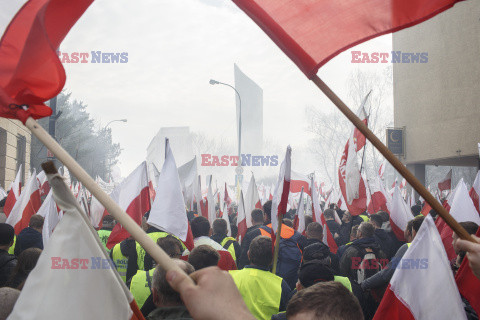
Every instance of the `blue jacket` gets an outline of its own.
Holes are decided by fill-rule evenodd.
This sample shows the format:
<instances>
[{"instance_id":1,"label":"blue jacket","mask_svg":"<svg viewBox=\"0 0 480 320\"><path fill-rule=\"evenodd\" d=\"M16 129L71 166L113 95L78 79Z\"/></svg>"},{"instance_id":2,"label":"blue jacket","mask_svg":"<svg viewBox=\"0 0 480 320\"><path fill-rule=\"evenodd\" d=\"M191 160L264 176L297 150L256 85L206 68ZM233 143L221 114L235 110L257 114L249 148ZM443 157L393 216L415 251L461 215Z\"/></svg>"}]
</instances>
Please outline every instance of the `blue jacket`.
<instances>
[{"instance_id":1,"label":"blue jacket","mask_svg":"<svg viewBox=\"0 0 480 320\"><path fill-rule=\"evenodd\" d=\"M14 254L17 256L23 251L30 248L38 248L43 250L43 243L42 234L31 227L27 227L21 231L17 237L15 247Z\"/></svg>"}]
</instances>

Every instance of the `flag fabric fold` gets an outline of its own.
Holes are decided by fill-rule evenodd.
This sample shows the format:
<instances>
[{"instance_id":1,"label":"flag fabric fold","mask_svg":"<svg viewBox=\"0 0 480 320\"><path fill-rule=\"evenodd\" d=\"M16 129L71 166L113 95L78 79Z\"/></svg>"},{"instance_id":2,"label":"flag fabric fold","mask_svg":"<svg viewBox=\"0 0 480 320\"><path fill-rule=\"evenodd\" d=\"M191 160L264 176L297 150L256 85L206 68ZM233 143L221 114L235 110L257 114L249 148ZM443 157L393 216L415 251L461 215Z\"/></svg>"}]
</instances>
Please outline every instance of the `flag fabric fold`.
<instances>
[{"instance_id":1,"label":"flag fabric fold","mask_svg":"<svg viewBox=\"0 0 480 320\"><path fill-rule=\"evenodd\" d=\"M22 164L20 164L15 179L12 183L4 207L4 212L7 217L8 217L16 202L19 198L21 193L21 180L22 168Z\"/></svg>"},{"instance_id":2,"label":"flag fabric fold","mask_svg":"<svg viewBox=\"0 0 480 320\"><path fill-rule=\"evenodd\" d=\"M245 209L247 228L250 228L252 225L251 216L251 212L255 209L262 209L262 207L258 193L258 189L255 180L253 173L249 184L247 190L246 196L244 202L245 200Z\"/></svg>"},{"instance_id":3,"label":"flag fabric fold","mask_svg":"<svg viewBox=\"0 0 480 320\"><path fill-rule=\"evenodd\" d=\"M274 192L272 202L271 216L272 228L273 232L277 232L278 222L279 222L278 218L284 215L286 212L290 187L291 173L291 154L292 150L290 146L288 146L286 152L285 157L281 164L278 178L276 186Z\"/></svg>"},{"instance_id":4,"label":"flag fabric fold","mask_svg":"<svg viewBox=\"0 0 480 320\"><path fill-rule=\"evenodd\" d=\"M404 233L407 226L408 222L414 218L410 208L407 205L401 195L400 190L396 185L393 195L391 203L389 203L390 223L392 230L399 241L405 241Z\"/></svg>"}]
</instances>

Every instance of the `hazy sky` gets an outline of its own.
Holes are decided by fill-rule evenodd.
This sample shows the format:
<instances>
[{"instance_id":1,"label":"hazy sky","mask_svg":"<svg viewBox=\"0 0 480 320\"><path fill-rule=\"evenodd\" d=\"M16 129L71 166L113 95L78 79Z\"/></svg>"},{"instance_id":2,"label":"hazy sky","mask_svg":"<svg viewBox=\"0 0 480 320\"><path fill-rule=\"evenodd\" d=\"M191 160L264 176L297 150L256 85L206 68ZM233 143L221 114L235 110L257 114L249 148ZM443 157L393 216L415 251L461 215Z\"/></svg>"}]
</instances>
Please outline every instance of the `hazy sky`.
<instances>
[{"instance_id":1,"label":"hazy sky","mask_svg":"<svg viewBox=\"0 0 480 320\"><path fill-rule=\"evenodd\" d=\"M59 49L63 52L89 52L94 51L128 53L128 63L95 64L89 63L65 64L68 79L64 89L88 105L88 111L102 126L114 119L128 118L128 123L115 123L111 125L114 141L121 144L120 168L124 177L145 159L147 146L160 127L177 126L189 126L193 132L201 132L212 137L222 137L236 144L234 91L226 87L208 85L211 78L234 85L233 67L235 63L253 80L264 89L264 137L285 148L289 143L292 147L293 169L307 173L315 169L315 163L294 151L305 150L309 136L306 130L308 123L305 114L306 105L335 111L332 103L312 84L255 23L228 0L96 0L71 31ZM357 68L368 70L385 67L382 65L352 64L350 50L331 60L318 74L349 104L347 82L350 73ZM15 13L25 1L0 0L0 31L1 34ZM388 35L369 41L351 50L391 52L391 36ZM350 106L355 110L359 106Z\"/></svg>"}]
</instances>

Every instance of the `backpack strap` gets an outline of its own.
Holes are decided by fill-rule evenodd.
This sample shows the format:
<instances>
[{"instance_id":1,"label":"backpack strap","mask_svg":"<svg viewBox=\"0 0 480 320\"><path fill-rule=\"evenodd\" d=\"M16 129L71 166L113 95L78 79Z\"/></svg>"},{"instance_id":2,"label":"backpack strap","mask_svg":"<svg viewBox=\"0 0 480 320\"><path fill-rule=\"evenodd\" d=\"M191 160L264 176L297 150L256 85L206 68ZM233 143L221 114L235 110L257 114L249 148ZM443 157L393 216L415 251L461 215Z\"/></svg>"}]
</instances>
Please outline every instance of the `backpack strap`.
<instances>
[{"instance_id":1,"label":"backpack strap","mask_svg":"<svg viewBox=\"0 0 480 320\"><path fill-rule=\"evenodd\" d=\"M234 240L228 240L223 246L224 250L225 248L227 251L230 246L232 244L236 241Z\"/></svg>"}]
</instances>

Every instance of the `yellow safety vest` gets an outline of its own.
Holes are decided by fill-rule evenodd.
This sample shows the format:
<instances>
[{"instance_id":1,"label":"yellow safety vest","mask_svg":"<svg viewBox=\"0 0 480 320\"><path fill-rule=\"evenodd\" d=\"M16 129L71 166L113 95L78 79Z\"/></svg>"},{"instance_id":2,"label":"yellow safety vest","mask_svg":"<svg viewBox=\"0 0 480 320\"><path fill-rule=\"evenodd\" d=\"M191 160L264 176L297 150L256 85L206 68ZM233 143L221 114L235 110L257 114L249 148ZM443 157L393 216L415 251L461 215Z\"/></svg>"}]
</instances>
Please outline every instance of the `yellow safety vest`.
<instances>
[{"instance_id":1,"label":"yellow safety vest","mask_svg":"<svg viewBox=\"0 0 480 320\"><path fill-rule=\"evenodd\" d=\"M14 235L14 242L12 246L8 249L8 253L13 255L14 253L16 242L16 235Z\"/></svg>"},{"instance_id":2,"label":"yellow safety vest","mask_svg":"<svg viewBox=\"0 0 480 320\"><path fill-rule=\"evenodd\" d=\"M110 252L110 248L109 250L106 245L109 237L112 231L110 230L98 230L97 232L100 239L107 252Z\"/></svg>"},{"instance_id":3,"label":"yellow safety vest","mask_svg":"<svg viewBox=\"0 0 480 320\"><path fill-rule=\"evenodd\" d=\"M128 260L128 258L123 255L120 248L120 243L118 243L113 247L112 252L112 259L114 264L115 264L117 271L124 282L126 283L127 279L126 279Z\"/></svg>"},{"instance_id":4,"label":"yellow safety vest","mask_svg":"<svg viewBox=\"0 0 480 320\"><path fill-rule=\"evenodd\" d=\"M410 247L411 245L411 243L407 243L407 247Z\"/></svg>"},{"instance_id":5,"label":"yellow safety vest","mask_svg":"<svg viewBox=\"0 0 480 320\"><path fill-rule=\"evenodd\" d=\"M361 217L364 222L369 222L370 220L371 219L367 216L363 215L359 215L359 217Z\"/></svg>"},{"instance_id":6,"label":"yellow safety vest","mask_svg":"<svg viewBox=\"0 0 480 320\"><path fill-rule=\"evenodd\" d=\"M241 270L231 270L229 272L242 296L243 299L251 313L255 316L256 319L263 319L267 320L271 319L272 315L279 313L280 304L282 292L282 278L270 272L253 268L245 268Z\"/></svg>"},{"instance_id":7,"label":"yellow safety vest","mask_svg":"<svg viewBox=\"0 0 480 320\"><path fill-rule=\"evenodd\" d=\"M334 281L338 282L345 286L350 292L352 292L352 288L351 283L348 277L336 276L334 276Z\"/></svg>"},{"instance_id":8,"label":"yellow safety vest","mask_svg":"<svg viewBox=\"0 0 480 320\"><path fill-rule=\"evenodd\" d=\"M132 278L130 285L130 290L140 310L142 308L145 302L151 293L151 286L153 273L155 269L148 270L148 278L147 275L147 271L142 270L138 270L136 274Z\"/></svg>"},{"instance_id":9,"label":"yellow safety vest","mask_svg":"<svg viewBox=\"0 0 480 320\"><path fill-rule=\"evenodd\" d=\"M232 237L226 237L221 241L220 245L226 249L231 255L234 261L236 262L236 257L234 243L236 240ZM234 241L226 248L224 247L225 245L228 241Z\"/></svg>"},{"instance_id":10,"label":"yellow safety vest","mask_svg":"<svg viewBox=\"0 0 480 320\"><path fill-rule=\"evenodd\" d=\"M146 253L146 252L141 245L137 242L136 241L137 261L137 266L138 270L144 270L144 261ZM152 232L147 234L152 240L156 243L159 238L162 238L168 236L166 235L171 235L178 239L180 242L184 251L186 249L186 247L182 241L177 237L173 235L166 232Z\"/></svg>"}]
</instances>

